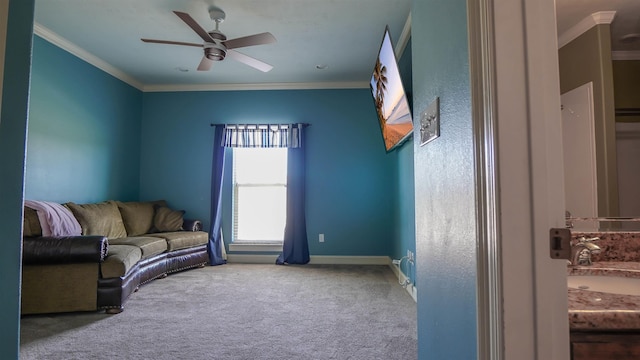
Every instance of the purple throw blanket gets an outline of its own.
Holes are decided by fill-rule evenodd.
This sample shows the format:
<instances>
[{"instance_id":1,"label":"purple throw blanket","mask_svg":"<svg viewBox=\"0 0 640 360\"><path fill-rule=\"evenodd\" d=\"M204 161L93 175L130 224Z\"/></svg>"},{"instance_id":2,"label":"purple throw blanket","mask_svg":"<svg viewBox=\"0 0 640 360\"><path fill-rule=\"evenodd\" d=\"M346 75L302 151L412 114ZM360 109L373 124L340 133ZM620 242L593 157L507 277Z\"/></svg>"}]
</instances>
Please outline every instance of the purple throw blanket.
<instances>
[{"instance_id":1,"label":"purple throw blanket","mask_svg":"<svg viewBox=\"0 0 640 360\"><path fill-rule=\"evenodd\" d=\"M82 230L80 225L69 209L60 204L52 202L41 201L25 200L24 205L35 210L36 210L41 227L43 236L74 236L82 234Z\"/></svg>"}]
</instances>

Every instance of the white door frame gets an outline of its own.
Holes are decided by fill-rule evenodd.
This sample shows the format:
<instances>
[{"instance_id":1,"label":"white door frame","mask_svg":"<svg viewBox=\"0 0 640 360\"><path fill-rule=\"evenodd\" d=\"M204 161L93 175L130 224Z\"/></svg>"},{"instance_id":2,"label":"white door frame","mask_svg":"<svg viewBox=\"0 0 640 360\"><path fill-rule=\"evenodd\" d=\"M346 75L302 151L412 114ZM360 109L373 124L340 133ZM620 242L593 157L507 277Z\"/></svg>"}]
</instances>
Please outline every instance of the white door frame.
<instances>
[{"instance_id":1,"label":"white door frame","mask_svg":"<svg viewBox=\"0 0 640 360\"><path fill-rule=\"evenodd\" d=\"M564 167L562 153L562 136L559 68L555 9L555 0L524 0L524 38L526 62L527 68L525 82L527 90L526 98L527 122L529 130L529 148L531 189L530 193L531 225L531 236L527 244L533 247L533 267L531 271L534 298L532 307L534 319L533 325L536 359L568 359L570 355L566 275L567 260L554 260L550 258L549 228L565 228L564 209ZM512 321L519 317L517 299L505 298L505 304L509 300L511 311ZM509 358L517 358L522 349L517 346L508 346ZM512 278L511 285L514 291L518 291L520 280ZM513 259L509 253L505 251L503 259L508 258L517 263L517 259ZM510 236L522 235L522 229L511 229L516 231ZM502 174L509 179L514 171L508 171ZM515 275L509 269L505 268L505 274ZM509 334L514 329L505 328ZM500 0L506 4L510 0Z\"/></svg>"},{"instance_id":2,"label":"white door frame","mask_svg":"<svg viewBox=\"0 0 640 360\"><path fill-rule=\"evenodd\" d=\"M502 295L501 254L499 230L498 177L496 146L497 135L496 102L494 44L493 14L490 9L490 1L468 1L468 26L473 125L477 206L478 245L477 256L477 313L478 359L503 359L503 350L504 338L502 322Z\"/></svg>"},{"instance_id":3,"label":"white door frame","mask_svg":"<svg viewBox=\"0 0 640 360\"><path fill-rule=\"evenodd\" d=\"M554 0L468 0L470 59L475 139L479 220L478 259L478 359L517 359L548 360L569 358L569 336L566 281L566 261L549 259L549 228L564 227L564 194L558 58Z\"/></svg>"}]
</instances>

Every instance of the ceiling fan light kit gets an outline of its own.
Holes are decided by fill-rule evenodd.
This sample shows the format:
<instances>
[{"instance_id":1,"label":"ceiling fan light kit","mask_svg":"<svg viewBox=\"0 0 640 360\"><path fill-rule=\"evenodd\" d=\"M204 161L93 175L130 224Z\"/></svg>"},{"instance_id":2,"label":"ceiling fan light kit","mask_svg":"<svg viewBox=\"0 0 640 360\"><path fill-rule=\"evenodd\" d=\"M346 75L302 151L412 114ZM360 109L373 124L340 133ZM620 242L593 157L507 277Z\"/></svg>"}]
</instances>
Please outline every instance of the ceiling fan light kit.
<instances>
[{"instance_id":1,"label":"ceiling fan light kit","mask_svg":"<svg viewBox=\"0 0 640 360\"><path fill-rule=\"evenodd\" d=\"M204 47L204 52L207 59L214 61L219 61L224 60L224 59L226 55L226 48L223 46L219 44L205 44Z\"/></svg>"},{"instance_id":2,"label":"ceiling fan light kit","mask_svg":"<svg viewBox=\"0 0 640 360\"><path fill-rule=\"evenodd\" d=\"M266 44L277 42L274 36L268 32L227 40L226 36L219 29L219 24L224 21L226 14L220 9L213 6L209 8L209 15L216 25L214 30L207 32L187 13L176 11L173 12L194 31L204 42L200 44L163 40L148 39L142 38L142 42L176 45L203 47L204 54L197 69L199 71L207 71L211 68L213 61L223 61L228 54L233 59L261 71L267 72L274 68L270 65L259 60L231 49Z\"/></svg>"}]
</instances>

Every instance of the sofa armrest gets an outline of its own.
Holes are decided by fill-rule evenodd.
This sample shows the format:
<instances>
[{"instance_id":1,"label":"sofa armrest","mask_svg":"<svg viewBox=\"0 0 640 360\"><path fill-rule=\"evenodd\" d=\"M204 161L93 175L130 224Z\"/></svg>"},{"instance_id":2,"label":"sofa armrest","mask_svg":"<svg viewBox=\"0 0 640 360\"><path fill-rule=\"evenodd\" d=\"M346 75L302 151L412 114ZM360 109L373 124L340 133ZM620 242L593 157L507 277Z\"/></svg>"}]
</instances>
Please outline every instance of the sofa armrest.
<instances>
[{"instance_id":1,"label":"sofa armrest","mask_svg":"<svg viewBox=\"0 0 640 360\"><path fill-rule=\"evenodd\" d=\"M201 231L202 229L202 224L200 220L188 219L184 219L182 228L186 231L193 231L191 232L197 231Z\"/></svg>"},{"instance_id":2,"label":"sofa armrest","mask_svg":"<svg viewBox=\"0 0 640 360\"><path fill-rule=\"evenodd\" d=\"M107 254L108 242L107 237L101 236L67 236L65 237L35 237L23 239L23 261L24 265L37 264L85 263L94 262L103 262Z\"/></svg>"}]
</instances>

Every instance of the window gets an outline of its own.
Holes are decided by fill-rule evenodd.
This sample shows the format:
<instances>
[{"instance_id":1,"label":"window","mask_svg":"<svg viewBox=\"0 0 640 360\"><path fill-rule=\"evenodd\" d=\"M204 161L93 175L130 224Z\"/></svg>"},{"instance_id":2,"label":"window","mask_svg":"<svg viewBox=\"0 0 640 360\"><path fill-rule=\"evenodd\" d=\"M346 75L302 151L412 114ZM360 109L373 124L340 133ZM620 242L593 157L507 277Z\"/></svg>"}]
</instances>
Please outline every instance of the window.
<instances>
[{"instance_id":1,"label":"window","mask_svg":"<svg viewBox=\"0 0 640 360\"><path fill-rule=\"evenodd\" d=\"M282 244L286 220L287 158L287 148L233 148L233 242L248 244Z\"/></svg>"}]
</instances>

